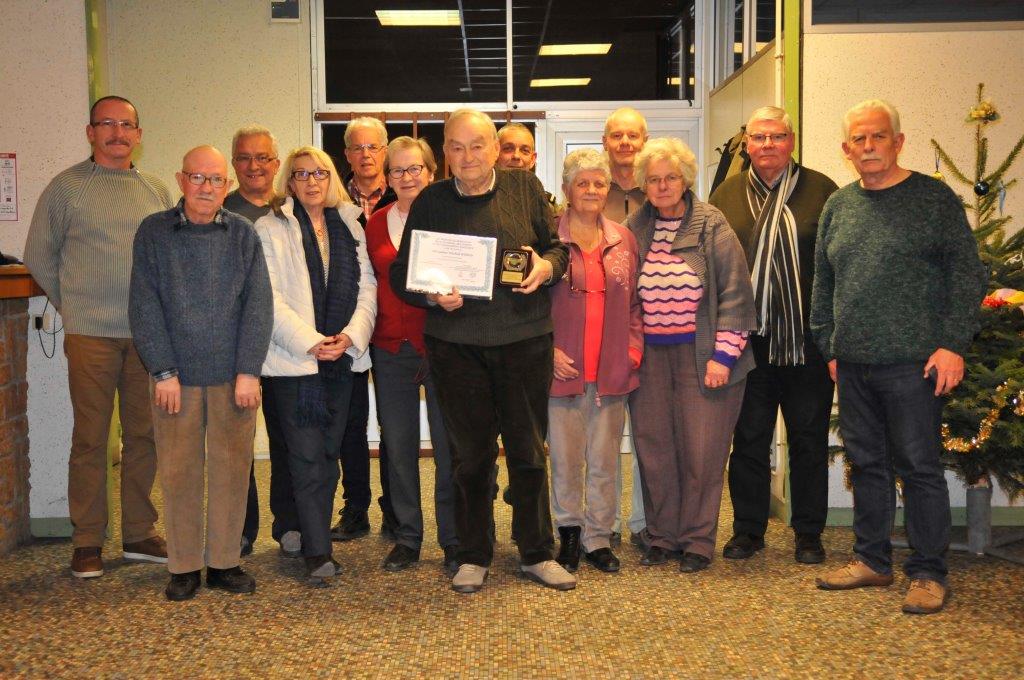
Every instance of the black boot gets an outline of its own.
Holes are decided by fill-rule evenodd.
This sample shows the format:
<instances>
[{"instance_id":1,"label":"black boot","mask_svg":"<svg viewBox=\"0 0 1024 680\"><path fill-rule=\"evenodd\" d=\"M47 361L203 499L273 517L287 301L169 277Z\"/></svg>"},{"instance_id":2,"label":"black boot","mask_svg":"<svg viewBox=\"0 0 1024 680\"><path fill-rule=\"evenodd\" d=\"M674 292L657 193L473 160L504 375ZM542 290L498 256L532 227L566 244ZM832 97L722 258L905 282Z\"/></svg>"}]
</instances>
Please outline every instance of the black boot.
<instances>
[{"instance_id":1,"label":"black boot","mask_svg":"<svg viewBox=\"0 0 1024 680\"><path fill-rule=\"evenodd\" d=\"M580 542L582 529L578 526L568 526L566 527L558 527L560 539L560 550L556 560L561 565L569 572L574 573L578 569L581 549Z\"/></svg>"}]
</instances>

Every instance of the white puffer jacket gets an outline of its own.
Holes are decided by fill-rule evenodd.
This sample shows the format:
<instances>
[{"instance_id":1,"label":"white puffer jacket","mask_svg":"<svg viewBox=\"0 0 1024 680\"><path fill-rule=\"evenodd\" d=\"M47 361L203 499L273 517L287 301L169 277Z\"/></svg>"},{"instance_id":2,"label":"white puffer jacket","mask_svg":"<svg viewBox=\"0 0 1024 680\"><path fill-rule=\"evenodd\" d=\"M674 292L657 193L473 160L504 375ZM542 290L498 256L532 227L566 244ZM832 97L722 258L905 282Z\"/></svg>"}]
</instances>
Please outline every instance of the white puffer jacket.
<instances>
[{"instance_id":1,"label":"white puffer jacket","mask_svg":"<svg viewBox=\"0 0 1024 680\"><path fill-rule=\"evenodd\" d=\"M274 302L274 322L269 350L262 368L263 376L297 376L314 374L318 371L317 361L306 352L326 337L316 330L311 286L302 241L300 226L294 214L293 199L289 197L281 208L283 216L279 217L272 212L257 220L255 227L261 241L271 280ZM364 231L358 221L361 211L356 205L345 203L336 208L356 241L360 275L357 303L349 324L342 330L354 343L346 352L353 358L353 371L362 372L371 367L370 354L367 350L375 323L377 302L376 281L367 252Z\"/></svg>"}]
</instances>

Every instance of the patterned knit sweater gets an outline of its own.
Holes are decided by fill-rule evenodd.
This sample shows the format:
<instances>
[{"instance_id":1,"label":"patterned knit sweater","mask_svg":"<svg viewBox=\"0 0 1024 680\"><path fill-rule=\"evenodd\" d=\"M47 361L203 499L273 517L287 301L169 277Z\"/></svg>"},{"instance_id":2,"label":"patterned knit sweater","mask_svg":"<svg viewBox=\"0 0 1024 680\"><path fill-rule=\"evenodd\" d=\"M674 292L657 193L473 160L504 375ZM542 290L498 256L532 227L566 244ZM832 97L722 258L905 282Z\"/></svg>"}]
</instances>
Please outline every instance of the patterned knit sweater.
<instances>
[{"instance_id":1,"label":"patterned knit sweater","mask_svg":"<svg viewBox=\"0 0 1024 680\"><path fill-rule=\"evenodd\" d=\"M696 315L703 293L703 287L695 271L679 256L672 253L671 248L682 219L665 219L657 218L650 248L641 268L638 285L639 294L642 302L645 343L654 345L694 344L696 330ZM735 365L746 344L747 333L728 330L717 330L712 358L719 363L730 368Z\"/></svg>"},{"instance_id":2,"label":"patterned knit sweater","mask_svg":"<svg viewBox=\"0 0 1024 680\"><path fill-rule=\"evenodd\" d=\"M137 230L144 217L170 208L173 204L168 188L157 178L134 167L129 170L113 170L86 160L58 174L40 196L31 224L25 249L25 261L33 276L61 314L66 333L119 338L131 337L128 316L129 284L132 265L132 247Z\"/></svg>"}]
</instances>

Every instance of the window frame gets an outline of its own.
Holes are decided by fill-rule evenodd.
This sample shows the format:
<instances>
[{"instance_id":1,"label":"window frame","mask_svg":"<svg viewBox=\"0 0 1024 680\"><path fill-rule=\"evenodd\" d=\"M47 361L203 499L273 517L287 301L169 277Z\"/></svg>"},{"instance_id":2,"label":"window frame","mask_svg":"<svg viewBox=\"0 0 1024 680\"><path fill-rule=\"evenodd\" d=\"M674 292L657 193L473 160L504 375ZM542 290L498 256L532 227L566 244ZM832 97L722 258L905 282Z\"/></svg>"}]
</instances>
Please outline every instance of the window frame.
<instances>
[{"instance_id":1,"label":"window frame","mask_svg":"<svg viewBox=\"0 0 1024 680\"><path fill-rule=\"evenodd\" d=\"M646 110L669 109L699 110L703 109L709 87L705 87L704 66L704 49L705 32L699 29L704 24L705 0L695 0L694 21L697 28L694 32L694 99L652 100L608 100L566 101L562 100L518 101L513 99L512 13L514 0L506 0L506 62L507 66L506 97L505 102L441 102L348 104L327 102L326 97L326 74L323 20L323 0L310 0L310 29L312 105L313 113L341 113L345 112L376 113L383 111L401 113L424 112L445 112L468 106L487 112L503 112L509 110L575 111L582 109L606 109L613 110L622 106L634 106ZM314 120L314 128L320 123Z\"/></svg>"}]
</instances>

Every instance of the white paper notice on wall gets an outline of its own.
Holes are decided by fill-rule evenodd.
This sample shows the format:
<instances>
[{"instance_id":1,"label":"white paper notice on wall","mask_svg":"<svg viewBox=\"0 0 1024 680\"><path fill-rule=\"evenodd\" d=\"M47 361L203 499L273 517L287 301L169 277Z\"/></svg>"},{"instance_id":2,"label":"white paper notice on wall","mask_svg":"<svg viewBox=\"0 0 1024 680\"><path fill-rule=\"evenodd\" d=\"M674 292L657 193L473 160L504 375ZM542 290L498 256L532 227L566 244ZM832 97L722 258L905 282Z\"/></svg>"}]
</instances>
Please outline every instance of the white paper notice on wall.
<instances>
[{"instance_id":1,"label":"white paper notice on wall","mask_svg":"<svg viewBox=\"0 0 1024 680\"><path fill-rule=\"evenodd\" d=\"M16 154L11 152L0 152L0 221L18 221L17 172Z\"/></svg>"}]
</instances>

